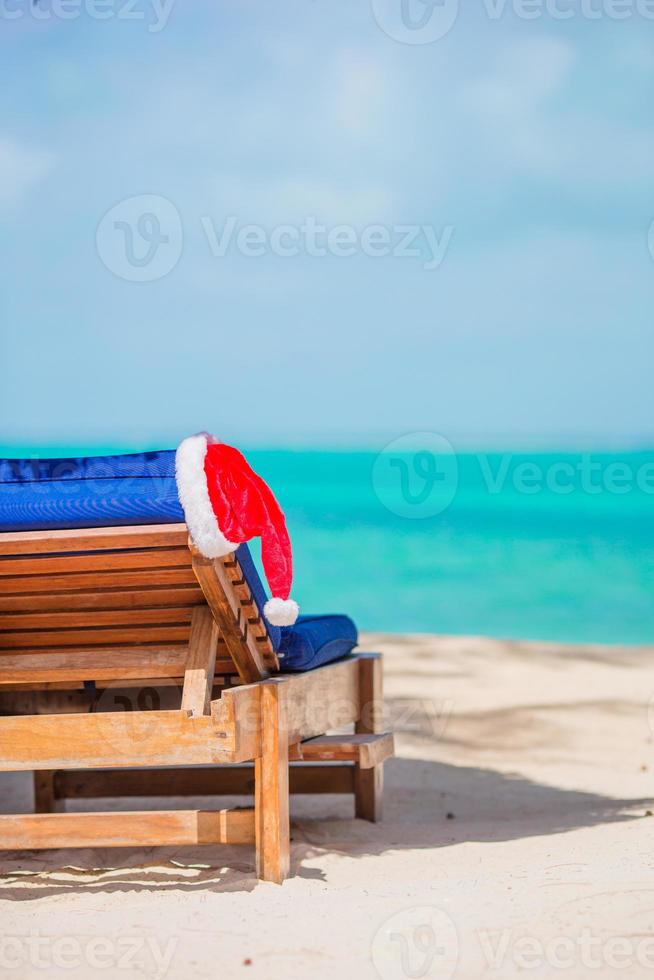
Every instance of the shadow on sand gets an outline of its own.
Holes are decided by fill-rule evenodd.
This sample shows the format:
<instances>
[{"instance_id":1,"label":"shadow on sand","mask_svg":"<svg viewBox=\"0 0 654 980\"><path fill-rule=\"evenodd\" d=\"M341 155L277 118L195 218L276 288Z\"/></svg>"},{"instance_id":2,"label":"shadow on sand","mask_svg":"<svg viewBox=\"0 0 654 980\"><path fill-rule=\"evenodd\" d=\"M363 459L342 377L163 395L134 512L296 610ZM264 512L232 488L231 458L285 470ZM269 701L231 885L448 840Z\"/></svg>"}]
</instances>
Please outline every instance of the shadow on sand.
<instances>
[{"instance_id":1,"label":"shadow on sand","mask_svg":"<svg viewBox=\"0 0 654 980\"><path fill-rule=\"evenodd\" d=\"M352 799L344 797L294 797L292 801L292 874L309 879L328 880L328 876L312 863L325 853L336 853L351 859L407 849L455 847L465 842L499 842L553 834L628 820L647 819L648 799L615 799L595 794L559 789L493 770L397 757L386 764L385 818L376 826L352 818ZM255 889L254 856L250 848L204 846L181 848L98 849L9 852L0 855L0 900L29 901L61 894L176 890L245 891ZM193 800L121 800L115 802L115 809L144 809L175 805L209 808L250 802L231 798L205 798ZM103 810L113 805L104 800Z\"/></svg>"}]
</instances>

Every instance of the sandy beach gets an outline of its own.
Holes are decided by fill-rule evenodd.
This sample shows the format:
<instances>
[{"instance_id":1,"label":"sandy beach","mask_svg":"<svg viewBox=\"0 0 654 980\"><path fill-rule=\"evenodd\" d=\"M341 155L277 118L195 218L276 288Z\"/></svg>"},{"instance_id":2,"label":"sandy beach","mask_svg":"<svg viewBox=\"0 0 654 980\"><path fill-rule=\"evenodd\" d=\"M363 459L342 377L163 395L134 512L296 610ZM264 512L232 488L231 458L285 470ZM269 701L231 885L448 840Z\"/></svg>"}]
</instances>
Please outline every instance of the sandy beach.
<instances>
[{"instance_id":1,"label":"sandy beach","mask_svg":"<svg viewBox=\"0 0 654 980\"><path fill-rule=\"evenodd\" d=\"M361 648L383 651L389 724L396 731L397 757L386 764L385 820L376 826L353 820L351 801L334 796L292 799L293 877L280 887L254 880L254 854L245 848L95 850L7 853L0 857L1 942L0 975L72 977L106 976L135 977L369 978L442 977L587 976L651 976L654 967L654 706L653 648L580 646L498 641L480 638L367 634ZM1 774L3 812L25 812L31 808L31 780L23 774ZM146 808L161 801L127 801L115 804L125 809Z\"/></svg>"}]
</instances>

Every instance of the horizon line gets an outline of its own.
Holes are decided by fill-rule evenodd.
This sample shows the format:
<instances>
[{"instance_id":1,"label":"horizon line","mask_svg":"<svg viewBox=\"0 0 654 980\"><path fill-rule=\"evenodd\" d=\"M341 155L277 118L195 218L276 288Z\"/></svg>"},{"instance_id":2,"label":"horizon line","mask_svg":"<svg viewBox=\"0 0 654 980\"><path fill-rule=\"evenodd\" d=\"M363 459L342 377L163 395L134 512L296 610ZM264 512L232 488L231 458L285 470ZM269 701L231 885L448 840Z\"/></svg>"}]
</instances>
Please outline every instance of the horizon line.
<instances>
[{"instance_id":1,"label":"horizon line","mask_svg":"<svg viewBox=\"0 0 654 980\"><path fill-rule=\"evenodd\" d=\"M535 439L531 440L520 439L510 443L504 440L482 443L471 440L451 440L452 448L457 455L516 453L529 453L543 455L558 453L572 454L589 453L641 453L654 452L654 436L648 439L618 440L561 439L560 441ZM0 458L9 459L93 457L167 451L174 450L177 446L157 440L151 443L86 443L49 443L29 445L14 443L0 444ZM378 455L394 440L384 440L362 443L304 442L281 444L251 443L247 440L239 440L240 446L245 451L252 453L320 454L349 455ZM417 440L415 448L419 449L421 444ZM402 452L411 451L408 446Z\"/></svg>"}]
</instances>

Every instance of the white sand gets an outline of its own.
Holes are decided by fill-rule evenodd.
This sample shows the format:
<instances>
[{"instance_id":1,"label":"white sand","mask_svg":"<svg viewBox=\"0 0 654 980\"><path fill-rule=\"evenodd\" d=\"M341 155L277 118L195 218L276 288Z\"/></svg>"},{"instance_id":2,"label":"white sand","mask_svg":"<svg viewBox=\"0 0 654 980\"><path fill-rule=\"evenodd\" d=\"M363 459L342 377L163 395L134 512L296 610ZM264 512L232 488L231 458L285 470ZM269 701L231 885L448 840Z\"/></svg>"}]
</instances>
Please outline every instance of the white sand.
<instances>
[{"instance_id":1,"label":"white sand","mask_svg":"<svg viewBox=\"0 0 654 980\"><path fill-rule=\"evenodd\" d=\"M53 977L136 976L250 978L451 977L463 978L654 976L654 817L646 815L654 789L653 727L654 649L583 648L459 638L368 636L364 647L386 653L386 695L397 735L398 757L386 765L386 819L376 827L351 819L351 802L337 797L292 800L294 877L281 887L254 881L252 852L244 848L56 851L0 855L0 976L41 977L47 964ZM2 808L7 812L30 809L30 781L21 774L2 777ZM146 801L128 801L122 808L149 806Z\"/></svg>"}]
</instances>

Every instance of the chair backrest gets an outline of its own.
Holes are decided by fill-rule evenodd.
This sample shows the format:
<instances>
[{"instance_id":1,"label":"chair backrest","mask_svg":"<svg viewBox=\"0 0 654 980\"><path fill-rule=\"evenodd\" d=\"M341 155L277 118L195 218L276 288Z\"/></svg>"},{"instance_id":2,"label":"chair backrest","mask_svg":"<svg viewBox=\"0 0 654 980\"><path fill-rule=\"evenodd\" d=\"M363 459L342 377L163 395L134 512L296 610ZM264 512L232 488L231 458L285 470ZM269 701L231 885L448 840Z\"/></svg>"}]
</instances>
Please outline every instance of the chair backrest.
<instances>
[{"instance_id":1,"label":"chair backrest","mask_svg":"<svg viewBox=\"0 0 654 980\"><path fill-rule=\"evenodd\" d=\"M114 681L183 678L193 609L206 601L220 629L216 674L238 674L243 681L258 680L278 664L267 630L235 555L209 562L192 549L185 524L0 533L0 685L96 680Z\"/></svg>"}]
</instances>

